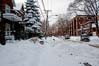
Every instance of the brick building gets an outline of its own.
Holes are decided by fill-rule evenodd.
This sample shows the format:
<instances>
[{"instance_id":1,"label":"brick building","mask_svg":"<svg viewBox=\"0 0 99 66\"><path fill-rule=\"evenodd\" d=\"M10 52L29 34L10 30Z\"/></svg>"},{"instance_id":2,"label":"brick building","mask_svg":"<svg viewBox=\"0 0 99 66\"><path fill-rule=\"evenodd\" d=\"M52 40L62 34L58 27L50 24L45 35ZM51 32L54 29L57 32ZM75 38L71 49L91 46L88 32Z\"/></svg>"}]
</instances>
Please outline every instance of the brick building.
<instances>
[{"instance_id":1,"label":"brick building","mask_svg":"<svg viewBox=\"0 0 99 66\"><path fill-rule=\"evenodd\" d=\"M6 40L19 39L20 35L19 34L21 31L20 27L21 29L22 27L22 25L18 23L22 22L22 16L23 14L18 10L13 9L14 6L15 8L15 1L13 0L0 0L0 43L4 44L6 41Z\"/></svg>"},{"instance_id":2,"label":"brick building","mask_svg":"<svg viewBox=\"0 0 99 66\"><path fill-rule=\"evenodd\" d=\"M66 34L67 34L71 36L78 36L82 33L80 32L86 33L92 35L98 35L99 32L96 30L95 20L95 16L89 15L78 15L72 19L68 24L66 27Z\"/></svg>"}]
</instances>

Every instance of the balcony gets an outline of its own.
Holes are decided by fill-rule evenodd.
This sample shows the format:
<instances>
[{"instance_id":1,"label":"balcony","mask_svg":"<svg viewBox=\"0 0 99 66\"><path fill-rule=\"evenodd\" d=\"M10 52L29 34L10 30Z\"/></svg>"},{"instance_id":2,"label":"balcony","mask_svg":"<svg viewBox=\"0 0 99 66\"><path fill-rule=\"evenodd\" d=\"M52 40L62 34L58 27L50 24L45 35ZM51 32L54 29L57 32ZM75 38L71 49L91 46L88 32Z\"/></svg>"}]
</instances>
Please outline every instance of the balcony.
<instances>
[{"instance_id":1,"label":"balcony","mask_svg":"<svg viewBox=\"0 0 99 66\"><path fill-rule=\"evenodd\" d=\"M18 22L22 21L22 18L16 15L17 14L9 13L4 13L3 16L3 18L7 19L11 21Z\"/></svg>"}]
</instances>

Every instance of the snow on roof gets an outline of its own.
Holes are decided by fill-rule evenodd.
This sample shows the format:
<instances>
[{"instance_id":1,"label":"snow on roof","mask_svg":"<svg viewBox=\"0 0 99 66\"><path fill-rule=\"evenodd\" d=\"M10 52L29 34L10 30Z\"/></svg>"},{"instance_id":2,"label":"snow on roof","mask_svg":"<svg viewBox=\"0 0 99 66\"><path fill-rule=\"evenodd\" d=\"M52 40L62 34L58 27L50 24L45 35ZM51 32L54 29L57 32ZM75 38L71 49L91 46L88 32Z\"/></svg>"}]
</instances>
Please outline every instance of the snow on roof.
<instances>
[{"instance_id":1,"label":"snow on roof","mask_svg":"<svg viewBox=\"0 0 99 66\"><path fill-rule=\"evenodd\" d=\"M14 14L10 13L4 13L3 16L3 18L13 21L17 21L15 22L19 21L23 21L21 20L23 19L18 16Z\"/></svg>"}]
</instances>

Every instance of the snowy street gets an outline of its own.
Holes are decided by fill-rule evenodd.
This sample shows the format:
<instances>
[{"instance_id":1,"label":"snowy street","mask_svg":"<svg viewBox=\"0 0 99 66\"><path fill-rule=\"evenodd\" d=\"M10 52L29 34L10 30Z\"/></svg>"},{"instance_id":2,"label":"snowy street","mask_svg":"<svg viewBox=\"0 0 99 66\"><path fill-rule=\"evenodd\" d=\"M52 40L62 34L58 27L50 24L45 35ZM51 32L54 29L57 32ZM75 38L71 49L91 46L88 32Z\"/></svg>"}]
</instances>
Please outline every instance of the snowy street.
<instances>
[{"instance_id":1,"label":"snowy street","mask_svg":"<svg viewBox=\"0 0 99 66\"><path fill-rule=\"evenodd\" d=\"M99 66L99 0L0 0L0 66Z\"/></svg>"},{"instance_id":2,"label":"snowy street","mask_svg":"<svg viewBox=\"0 0 99 66\"><path fill-rule=\"evenodd\" d=\"M22 40L19 42L17 41L13 43L8 43L4 46L1 46L0 44L0 66L86 66L82 63L87 63L93 66L99 66L99 48L92 47L88 45L83 43L83 44L78 43L80 42L76 42L76 43L69 40L65 40L61 38L51 37L50 37L45 40L46 39L43 39L44 43L44 45L41 45L38 40L35 44L34 42L29 39L30 40Z\"/></svg>"}]
</instances>

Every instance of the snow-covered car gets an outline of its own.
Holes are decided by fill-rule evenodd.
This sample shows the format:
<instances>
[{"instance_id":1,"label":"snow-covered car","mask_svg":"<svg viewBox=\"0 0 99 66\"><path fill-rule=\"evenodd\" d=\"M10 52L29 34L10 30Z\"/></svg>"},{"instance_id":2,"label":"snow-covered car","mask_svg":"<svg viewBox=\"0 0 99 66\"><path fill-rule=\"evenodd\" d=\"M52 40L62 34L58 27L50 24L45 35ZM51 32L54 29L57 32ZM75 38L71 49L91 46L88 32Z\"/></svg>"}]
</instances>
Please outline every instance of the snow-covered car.
<instances>
[{"instance_id":1,"label":"snow-covered car","mask_svg":"<svg viewBox=\"0 0 99 66\"><path fill-rule=\"evenodd\" d=\"M89 42L90 40L88 35L86 34L82 34L81 37L81 41Z\"/></svg>"}]
</instances>

